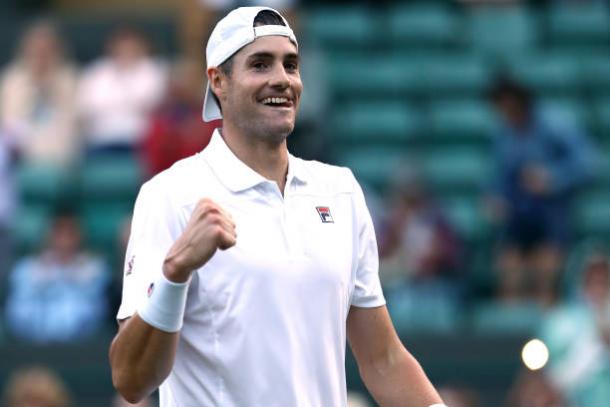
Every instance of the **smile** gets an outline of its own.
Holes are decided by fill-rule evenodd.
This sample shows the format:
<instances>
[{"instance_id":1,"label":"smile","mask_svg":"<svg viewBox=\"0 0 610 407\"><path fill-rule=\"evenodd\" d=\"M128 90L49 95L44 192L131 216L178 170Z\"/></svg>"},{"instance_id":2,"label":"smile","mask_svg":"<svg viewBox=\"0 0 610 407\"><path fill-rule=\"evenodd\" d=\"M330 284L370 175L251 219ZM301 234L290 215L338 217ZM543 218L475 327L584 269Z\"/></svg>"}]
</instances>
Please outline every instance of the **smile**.
<instances>
[{"instance_id":1,"label":"smile","mask_svg":"<svg viewBox=\"0 0 610 407\"><path fill-rule=\"evenodd\" d=\"M292 105L292 100L289 99L285 97L268 97L264 99L260 102L268 106L275 107L291 107Z\"/></svg>"}]
</instances>

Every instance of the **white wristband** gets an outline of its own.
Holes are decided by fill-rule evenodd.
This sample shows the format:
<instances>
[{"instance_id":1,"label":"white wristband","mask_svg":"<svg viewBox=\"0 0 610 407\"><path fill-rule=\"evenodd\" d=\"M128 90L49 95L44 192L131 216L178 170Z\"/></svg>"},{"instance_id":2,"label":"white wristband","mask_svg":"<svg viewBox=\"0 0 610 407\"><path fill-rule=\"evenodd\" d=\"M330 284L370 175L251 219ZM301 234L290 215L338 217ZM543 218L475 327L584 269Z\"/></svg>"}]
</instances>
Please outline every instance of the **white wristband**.
<instances>
[{"instance_id":1,"label":"white wristband","mask_svg":"<svg viewBox=\"0 0 610 407\"><path fill-rule=\"evenodd\" d=\"M444 404L432 404L434 405L430 405L429 407L448 407Z\"/></svg>"},{"instance_id":2,"label":"white wristband","mask_svg":"<svg viewBox=\"0 0 610 407\"><path fill-rule=\"evenodd\" d=\"M166 332L178 332L182 327L187 295L188 288L190 280L184 283L177 283L169 281L162 273L157 280L149 286L148 293L149 297L145 304L138 310L140 318L152 326Z\"/></svg>"}]
</instances>

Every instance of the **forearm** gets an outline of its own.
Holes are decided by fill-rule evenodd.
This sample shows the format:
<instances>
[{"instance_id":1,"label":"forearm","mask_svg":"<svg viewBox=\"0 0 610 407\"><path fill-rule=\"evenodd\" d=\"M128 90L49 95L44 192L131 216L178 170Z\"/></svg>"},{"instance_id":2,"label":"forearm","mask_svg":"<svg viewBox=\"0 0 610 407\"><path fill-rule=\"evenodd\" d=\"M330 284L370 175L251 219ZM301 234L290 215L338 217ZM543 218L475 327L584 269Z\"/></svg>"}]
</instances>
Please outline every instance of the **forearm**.
<instances>
[{"instance_id":1,"label":"forearm","mask_svg":"<svg viewBox=\"0 0 610 407\"><path fill-rule=\"evenodd\" d=\"M170 333L159 330L148 324L136 314L134 316L123 322L119 332L113 341L110 348L110 362L112 370L112 378L114 386L127 401L134 403L149 395L164 381L171 371L175 356L179 333Z\"/></svg>"},{"instance_id":2,"label":"forearm","mask_svg":"<svg viewBox=\"0 0 610 407\"><path fill-rule=\"evenodd\" d=\"M417 360L401 345L391 354L376 363L372 362L361 367L360 372L365 384L379 405L383 407L407 406L420 407L427 407L436 403L443 403L434 387L428 379Z\"/></svg>"}]
</instances>

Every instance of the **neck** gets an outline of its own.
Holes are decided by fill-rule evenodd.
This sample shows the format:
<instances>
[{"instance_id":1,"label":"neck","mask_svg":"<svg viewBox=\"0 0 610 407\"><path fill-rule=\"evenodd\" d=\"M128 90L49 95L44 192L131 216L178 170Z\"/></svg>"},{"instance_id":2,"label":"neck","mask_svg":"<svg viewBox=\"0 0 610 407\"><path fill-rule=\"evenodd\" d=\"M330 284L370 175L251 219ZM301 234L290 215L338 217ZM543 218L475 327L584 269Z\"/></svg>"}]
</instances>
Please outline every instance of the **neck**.
<instances>
[{"instance_id":1,"label":"neck","mask_svg":"<svg viewBox=\"0 0 610 407\"><path fill-rule=\"evenodd\" d=\"M225 142L229 148L239 159L256 172L266 178L276 182L283 195L288 169L288 152L285 138L281 141L269 140L247 134L239 130L226 121L223 125L221 133Z\"/></svg>"}]
</instances>

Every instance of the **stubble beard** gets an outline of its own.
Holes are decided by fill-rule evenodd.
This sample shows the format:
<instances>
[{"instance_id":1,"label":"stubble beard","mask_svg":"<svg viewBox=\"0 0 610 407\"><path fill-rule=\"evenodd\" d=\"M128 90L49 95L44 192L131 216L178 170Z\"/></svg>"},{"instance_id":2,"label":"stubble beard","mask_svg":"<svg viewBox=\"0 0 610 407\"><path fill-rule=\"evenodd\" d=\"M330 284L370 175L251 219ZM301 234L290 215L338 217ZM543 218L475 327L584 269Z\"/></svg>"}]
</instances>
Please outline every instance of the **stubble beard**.
<instances>
[{"instance_id":1,"label":"stubble beard","mask_svg":"<svg viewBox=\"0 0 610 407\"><path fill-rule=\"evenodd\" d=\"M254 116L245 117L242 115L239 117L235 117L233 122L237 124L238 128L251 139L260 141L271 144L279 144L284 142L294 129L294 124L280 125L276 123L270 123L270 120Z\"/></svg>"}]
</instances>

